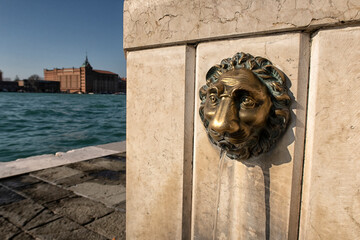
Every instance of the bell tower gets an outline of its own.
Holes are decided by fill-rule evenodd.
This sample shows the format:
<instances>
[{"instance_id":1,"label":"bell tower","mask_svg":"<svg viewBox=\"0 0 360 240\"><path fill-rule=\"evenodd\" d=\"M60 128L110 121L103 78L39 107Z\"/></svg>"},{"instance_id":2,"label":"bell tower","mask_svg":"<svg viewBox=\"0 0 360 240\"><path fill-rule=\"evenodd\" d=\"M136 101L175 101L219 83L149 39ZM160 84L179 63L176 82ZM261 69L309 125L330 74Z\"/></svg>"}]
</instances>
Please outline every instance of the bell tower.
<instances>
[{"instance_id":1,"label":"bell tower","mask_svg":"<svg viewBox=\"0 0 360 240\"><path fill-rule=\"evenodd\" d=\"M88 57L86 53L86 57L84 62L80 68L80 90L81 92L86 93L86 81L89 74L92 70L92 66L90 64L88 60Z\"/></svg>"}]
</instances>

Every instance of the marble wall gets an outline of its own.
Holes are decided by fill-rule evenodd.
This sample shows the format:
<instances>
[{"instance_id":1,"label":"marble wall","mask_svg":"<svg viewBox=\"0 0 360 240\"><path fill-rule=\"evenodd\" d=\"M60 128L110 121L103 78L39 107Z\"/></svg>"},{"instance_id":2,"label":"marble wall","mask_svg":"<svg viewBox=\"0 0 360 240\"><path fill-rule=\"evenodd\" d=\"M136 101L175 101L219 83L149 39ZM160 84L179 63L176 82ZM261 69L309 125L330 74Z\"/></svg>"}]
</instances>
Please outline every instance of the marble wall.
<instances>
[{"instance_id":1,"label":"marble wall","mask_svg":"<svg viewBox=\"0 0 360 240\"><path fill-rule=\"evenodd\" d=\"M360 49L357 42L360 37L360 3L354 0L288 1L224 1L188 0L182 1L162 0L138 1L124 1L124 46L127 57L127 239L212 239L218 174L219 150L211 145L198 115L199 103L198 90L205 82L205 75L210 67L240 51L267 58L290 78L289 89L292 100L290 126L273 150L256 158L242 162L226 159L221 182L219 213L215 239L360 239L359 165L358 161L359 133Z\"/></svg>"}]
</instances>

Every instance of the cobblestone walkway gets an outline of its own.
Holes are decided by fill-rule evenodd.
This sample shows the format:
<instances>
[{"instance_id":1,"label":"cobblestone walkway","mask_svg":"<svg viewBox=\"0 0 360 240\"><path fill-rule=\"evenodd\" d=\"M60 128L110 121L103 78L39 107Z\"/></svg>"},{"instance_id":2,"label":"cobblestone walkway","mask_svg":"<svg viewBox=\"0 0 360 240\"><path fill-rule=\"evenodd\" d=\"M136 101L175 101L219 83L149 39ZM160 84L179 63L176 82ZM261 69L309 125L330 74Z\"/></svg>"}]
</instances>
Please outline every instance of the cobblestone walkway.
<instances>
[{"instance_id":1,"label":"cobblestone walkway","mask_svg":"<svg viewBox=\"0 0 360 240\"><path fill-rule=\"evenodd\" d=\"M126 159L124 153L108 156L47 169L4 179L0 179L0 239L26 240L31 239L60 239L69 240L74 239L78 240L125 239L125 199Z\"/></svg>"}]
</instances>

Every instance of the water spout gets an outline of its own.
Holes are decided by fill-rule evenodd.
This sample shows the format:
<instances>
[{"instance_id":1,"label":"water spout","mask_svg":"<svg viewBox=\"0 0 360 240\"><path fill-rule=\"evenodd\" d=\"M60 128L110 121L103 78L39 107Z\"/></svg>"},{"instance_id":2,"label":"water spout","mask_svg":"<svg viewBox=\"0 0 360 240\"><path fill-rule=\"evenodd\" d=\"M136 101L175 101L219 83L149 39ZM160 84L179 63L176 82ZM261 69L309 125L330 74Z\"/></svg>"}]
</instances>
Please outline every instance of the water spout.
<instances>
[{"instance_id":1,"label":"water spout","mask_svg":"<svg viewBox=\"0 0 360 240\"><path fill-rule=\"evenodd\" d=\"M221 149L219 162L218 173L217 186L216 205L213 223L213 238L211 239L215 240L216 238L217 223L219 211L220 198L221 188L221 181L223 170L224 163L226 156L227 151L223 149Z\"/></svg>"}]
</instances>

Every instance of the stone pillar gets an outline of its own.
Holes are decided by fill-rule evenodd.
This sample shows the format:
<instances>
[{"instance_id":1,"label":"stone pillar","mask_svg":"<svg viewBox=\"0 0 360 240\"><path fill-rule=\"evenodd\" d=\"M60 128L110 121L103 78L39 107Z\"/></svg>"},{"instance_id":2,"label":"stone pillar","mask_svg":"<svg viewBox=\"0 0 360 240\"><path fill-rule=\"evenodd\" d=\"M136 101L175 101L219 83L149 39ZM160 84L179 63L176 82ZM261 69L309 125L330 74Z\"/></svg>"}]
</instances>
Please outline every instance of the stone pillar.
<instances>
[{"instance_id":1,"label":"stone pillar","mask_svg":"<svg viewBox=\"0 0 360 240\"><path fill-rule=\"evenodd\" d=\"M194 69L195 53L194 48L183 45L179 46L129 52L127 56L127 162L127 239L174 239L189 238L190 232L192 163L194 79Z\"/></svg>"},{"instance_id":2,"label":"stone pillar","mask_svg":"<svg viewBox=\"0 0 360 240\"><path fill-rule=\"evenodd\" d=\"M360 47L358 43L360 38L360 26L347 28L321 31L314 36L311 49L311 59L309 94L309 103L307 126L306 156L305 160L300 233L300 239L360 239L360 177L359 173L360 169L360 96Z\"/></svg>"}]
</instances>

